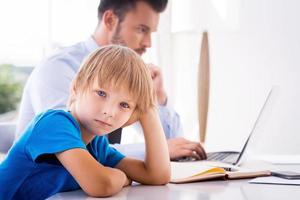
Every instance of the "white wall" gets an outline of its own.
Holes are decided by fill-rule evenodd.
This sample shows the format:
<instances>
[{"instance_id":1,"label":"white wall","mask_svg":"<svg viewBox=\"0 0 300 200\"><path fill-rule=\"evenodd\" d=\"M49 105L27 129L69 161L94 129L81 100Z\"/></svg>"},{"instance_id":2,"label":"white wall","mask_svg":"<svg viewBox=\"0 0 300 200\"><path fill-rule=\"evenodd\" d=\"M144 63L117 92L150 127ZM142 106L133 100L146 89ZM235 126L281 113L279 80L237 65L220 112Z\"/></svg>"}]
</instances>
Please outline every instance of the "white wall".
<instances>
[{"instance_id":1,"label":"white wall","mask_svg":"<svg viewBox=\"0 0 300 200\"><path fill-rule=\"evenodd\" d=\"M166 80L171 80L173 88L169 88L172 94L174 105L182 117L186 136L192 139L197 139L198 135L196 97L197 99L196 87L197 65L199 57L200 39L202 30L207 30L209 34L211 73L211 93L206 146L210 149L218 149L222 148L239 150L243 144L251 129L270 88L274 85L280 85L282 94L277 105L280 107L276 117L272 117L270 124L264 130L260 138L260 142L255 150L272 153L300 153L300 129L299 125L300 115L300 106L297 105L300 99L299 87L300 63L299 57L300 47L300 34L299 17L300 1L294 0L238 0L222 2L218 1L201 0L179 1L173 0L172 5L173 11L172 35L172 44L167 46L170 50L170 66L165 67ZM193 6L182 6L191 2ZM184 13L184 9L190 9L189 13Z\"/></svg>"},{"instance_id":2,"label":"white wall","mask_svg":"<svg viewBox=\"0 0 300 200\"><path fill-rule=\"evenodd\" d=\"M20 0L0 0L0 25L1 29L0 42L0 63L11 63L20 66L34 66L38 63L45 57L52 53L57 47L69 45L86 39L89 35L93 33L97 23L97 7L99 3L99 0L42 0L28 0L24 1Z\"/></svg>"}]
</instances>

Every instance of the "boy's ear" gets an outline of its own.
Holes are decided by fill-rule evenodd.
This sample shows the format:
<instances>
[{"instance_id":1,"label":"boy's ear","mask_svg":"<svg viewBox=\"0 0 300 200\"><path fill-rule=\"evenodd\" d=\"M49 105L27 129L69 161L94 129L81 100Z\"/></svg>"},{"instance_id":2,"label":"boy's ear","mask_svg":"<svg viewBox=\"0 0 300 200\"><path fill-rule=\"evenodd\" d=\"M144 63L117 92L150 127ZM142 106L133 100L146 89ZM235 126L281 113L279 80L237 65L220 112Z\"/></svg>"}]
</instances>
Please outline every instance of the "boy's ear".
<instances>
[{"instance_id":1,"label":"boy's ear","mask_svg":"<svg viewBox=\"0 0 300 200\"><path fill-rule=\"evenodd\" d=\"M102 17L102 20L106 28L111 31L114 30L119 21L117 16L116 16L112 10L108 10L106 11L105 11Z\"/></svg>"},{"instance_id":2,"label":"boy's ear","mask_svg":"<svg viewBox=\"0 0 300 200\"><path fill-rule=\"evenodd\" d=\"M74 79L71 83L70 92L70 96L75 96L77 92L75 86L75 84Z\"/></svg>"},{"instance_id":3,"label":"boy's ear","mask_svg":"<svg viewBox=\"0 0 300 200\"><path fill-rule=\"evenodd\" d=\"M72 105L76 98L76 92L77 94L75 87L74 81L71 82L70 90L70 94L68 99L67 104L68 109L70 109L71 105Z\"/></svg>"}]
</instances>

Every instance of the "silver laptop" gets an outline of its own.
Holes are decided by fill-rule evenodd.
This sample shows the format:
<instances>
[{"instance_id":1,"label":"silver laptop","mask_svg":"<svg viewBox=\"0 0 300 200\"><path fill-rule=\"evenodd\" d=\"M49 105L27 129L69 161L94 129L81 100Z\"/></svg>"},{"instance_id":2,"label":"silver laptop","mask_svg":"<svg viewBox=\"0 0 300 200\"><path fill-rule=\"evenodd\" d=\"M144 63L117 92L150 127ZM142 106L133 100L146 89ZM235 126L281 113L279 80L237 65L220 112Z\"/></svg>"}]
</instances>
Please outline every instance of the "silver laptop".
<instances>
[{"instance_id":1,"label":"silver laptop","mask_svg":"<svg viewBox=\"0 0 300 200\"><path fill-rule=\"evenodd\" d=\"M231 151L227 151L211 152L207 153L207 160L210 161L215 161L222 162L234 165L238 165L242 158L244 154L248 144L250 140L257 128L259 123L264 115L269 112L267 108L270 103L272 94L273 93L275 88L273 87L268 94L268 95L261 109L252 129L241 151L242 152ZM185 158L184 158L177 160L181 162L188 161L193 161L193 158L187 157Z\"/></svg>"}]
</instances>

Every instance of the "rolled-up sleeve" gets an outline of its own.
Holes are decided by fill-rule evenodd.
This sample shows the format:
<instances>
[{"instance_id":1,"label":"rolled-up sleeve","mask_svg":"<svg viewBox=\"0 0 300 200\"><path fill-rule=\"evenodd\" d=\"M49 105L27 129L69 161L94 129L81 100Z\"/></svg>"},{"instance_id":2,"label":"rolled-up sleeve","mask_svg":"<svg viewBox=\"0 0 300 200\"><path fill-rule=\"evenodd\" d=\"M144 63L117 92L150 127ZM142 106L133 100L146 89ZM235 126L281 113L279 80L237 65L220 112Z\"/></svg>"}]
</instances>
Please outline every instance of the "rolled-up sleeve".
<instances>
[{"instance_id":1,"label":"rolled-up sleeve","mask_svg":"<svg viewBox=\"0 0 300 200\"><path fill-rule=\"evenodd\" d=\"M174 109L167 105L165 106L158 106L159 114L160 119L167 139L183 136L183 130L182 125L180 120L180 116L178 114Z\"/></svg>"}]
</instances>

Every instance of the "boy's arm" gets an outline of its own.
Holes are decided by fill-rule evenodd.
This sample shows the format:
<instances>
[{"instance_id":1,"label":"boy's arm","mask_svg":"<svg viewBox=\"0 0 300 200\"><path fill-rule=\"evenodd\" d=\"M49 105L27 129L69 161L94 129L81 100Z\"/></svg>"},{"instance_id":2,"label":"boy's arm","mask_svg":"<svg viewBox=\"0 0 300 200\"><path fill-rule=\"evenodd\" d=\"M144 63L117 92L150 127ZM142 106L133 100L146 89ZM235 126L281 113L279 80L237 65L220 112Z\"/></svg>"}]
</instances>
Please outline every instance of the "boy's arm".
<instances>
[{"instance_id":1,"label":"boy's arm","mask_svg":"<svg viewBox=\"0 0 300 200\"><path fill-rule=\"evenodd\" d=\"M86 193L91 196L100 197L110 196L120 191L126 185L130 184L130 181L127 177L125 173L120 170L108 167L105 167L98 162L91 156L89 152L83 149L77 148L64 151L55 155L62 164L75 179L77 182Z\"/></svg>"},{"instance_id":2,"label":"boy's arm","mask_svg":"<svg viewBox=\"0 0 300 200\"><path fill-rule=\"evenodd\" d=\"M155 108L149 110L139 118L144 132L146 151L145 162L130 158L125 158L117 164L116 168L120 169L125 172L128 177L133 180L145 184L165 184L169 182L170 178L170 162L167 144L165 137L159 118L158 114Z\"/></svg>"}]
</instances>

